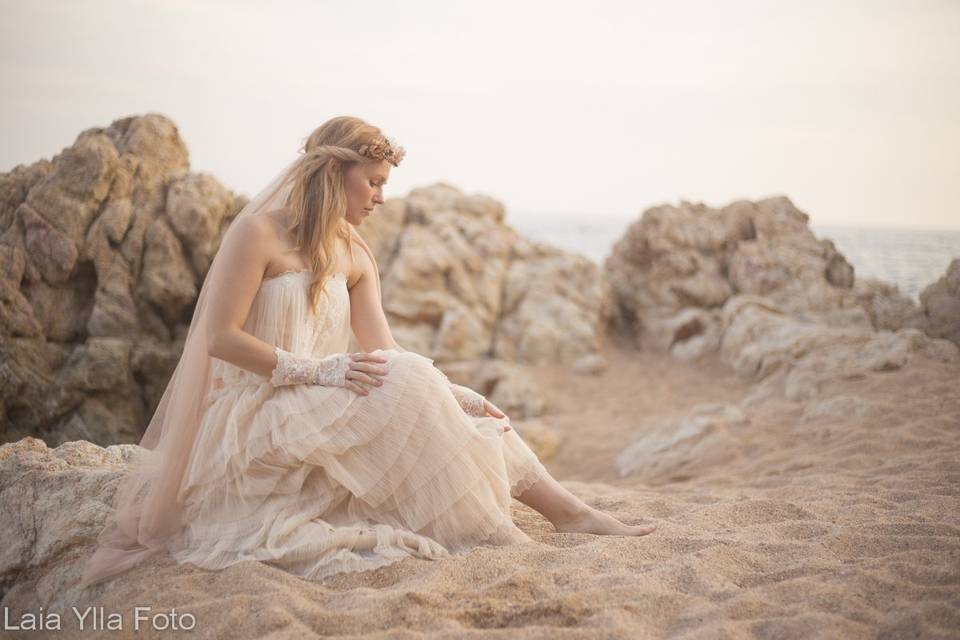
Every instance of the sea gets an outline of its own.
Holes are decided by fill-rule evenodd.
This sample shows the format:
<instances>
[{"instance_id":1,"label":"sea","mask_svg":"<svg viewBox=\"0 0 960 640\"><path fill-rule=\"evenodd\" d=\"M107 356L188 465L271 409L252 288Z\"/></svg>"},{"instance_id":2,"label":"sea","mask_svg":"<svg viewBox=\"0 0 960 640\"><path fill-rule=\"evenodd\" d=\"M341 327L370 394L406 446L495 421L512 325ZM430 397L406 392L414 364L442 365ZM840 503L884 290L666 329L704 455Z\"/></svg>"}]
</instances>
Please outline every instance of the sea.
<instances>
[{"instance_id":1,"label":"sea","mask_svg":"<svg viewBox=\"0 0 960 640\"><path fill-rule=\"evenodd\" d=\"M960 258L960 230L940 230L858 226L820 225L811 222L810 228L816 237L830 239L853 267L857 277L877 278L897 285L901 292L916 300L923 289L942 276L953 258ZM607 216L552 216L540 213L515 213L507 211L506 222L526 237L578 253L601 265L616 240L622 236L628 226L638 219Z\"/></svg>"}]
</instances>

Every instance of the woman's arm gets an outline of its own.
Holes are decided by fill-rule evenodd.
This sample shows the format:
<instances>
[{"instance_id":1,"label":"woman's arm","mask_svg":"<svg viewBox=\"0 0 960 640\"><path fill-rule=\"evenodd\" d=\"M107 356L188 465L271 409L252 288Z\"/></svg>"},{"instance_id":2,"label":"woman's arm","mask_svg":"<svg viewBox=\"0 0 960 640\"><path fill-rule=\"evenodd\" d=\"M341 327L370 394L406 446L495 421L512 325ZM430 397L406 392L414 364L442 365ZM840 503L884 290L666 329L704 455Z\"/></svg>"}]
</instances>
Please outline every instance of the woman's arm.
<instances>
[{"instance_id":1,"label":"woman's arm","mask_svg":"<svg viewBox=\"0 0 960 640\"><path fill-rule=\"evenodd\" d=\"M260 215L236 221L236 227L229 230L219 251L217 272L210 284L207 335L208 352L212 356L269 378L278 363L273 346L246 332L242 328L269 262L275 236L269 220Z\"/></svg>"},{"instance_id":2,"label":"woman's arm","mask_svg":"<svg viewBox=\"0 0 960 640\"><path fill-rule=\"evenodd\" d=\"M379 274L375 259L366 243L354 232L353 239L361 245L360 257L361 277L350 290L351 302L351 325L358 342L364 351L373 351L379 349L405 350L397 344L392 335L382 307L379 282ZM446 380L454 396L465 411L477 416L491 415L498 418L506 417L504 413L478 393L467 387L452 383L443 372L438 369ZM509 425L505 425L504 430L510 430Z\"/></svg>"},{"instance_id":3,"label":"woman's arm","mask_svg":"<svg viewBox=\"0 0 960 640\"><path fill-rule=\"evenodd\" d=\"M361 275L357 282L350 288L351 320L351 327L362 350L368 352L380 349L391 349L405 351L394 340L382 307L379 274L375 258L367 245L355 231L351 230L353 241L360 245L358 264Z\"/></svg>"}]
</instances>

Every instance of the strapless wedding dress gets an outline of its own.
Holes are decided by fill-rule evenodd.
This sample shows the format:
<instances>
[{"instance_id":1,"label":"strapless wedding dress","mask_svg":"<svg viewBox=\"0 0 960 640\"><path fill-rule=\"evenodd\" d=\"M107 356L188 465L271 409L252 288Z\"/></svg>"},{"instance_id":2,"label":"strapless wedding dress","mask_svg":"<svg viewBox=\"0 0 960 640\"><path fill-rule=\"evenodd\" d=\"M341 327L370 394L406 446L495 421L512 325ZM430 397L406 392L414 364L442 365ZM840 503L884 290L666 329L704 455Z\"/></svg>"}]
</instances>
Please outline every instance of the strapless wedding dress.
<instances>
[{"instance_id":1,"label":"strapless wedding dress","mask_svg":"<svg viewBox=\"0 0 960 640\"><path fill-rule=\"evenodd\" d=\"M531 539L511 521L511 501L548 472L515 431L500 432L505 419L471 417L462 410L432 360L412 351L377 350L387 361L383 385L362 396L346 388L311 385L272 387L267 378L214 359L214 391L207 397L200 430L178 494L185 507L185 527L169 550L176 561L216 570L244 560L258 560L314 581L341 572L374 569L407 557L438 559L482 545L496 546L527 542ZM291 271L263 281L250 310L244 329L262 340L299 355L321 356L347 352L351 335L349 295L344 274L338 272L327 281L315 314L310 313L308 295L309 271Z\"/></svg>"}]
</instances>

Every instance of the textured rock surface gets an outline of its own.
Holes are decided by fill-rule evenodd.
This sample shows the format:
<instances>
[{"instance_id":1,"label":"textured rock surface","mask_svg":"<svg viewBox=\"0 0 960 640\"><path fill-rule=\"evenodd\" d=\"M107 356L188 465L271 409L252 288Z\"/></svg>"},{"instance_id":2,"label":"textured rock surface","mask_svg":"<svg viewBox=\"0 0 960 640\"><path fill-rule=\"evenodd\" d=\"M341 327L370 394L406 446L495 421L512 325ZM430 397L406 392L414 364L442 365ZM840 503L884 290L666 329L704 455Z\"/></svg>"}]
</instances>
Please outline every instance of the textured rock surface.
<instances>
[{"instance_id":1,"label":"textured rock surface","mask_svg":"<svg viewBox=\"0 0 960 640\"><path fill-rule=\"evenodd\" d=\"M14 441L26 435L40 436L53 445L78 438L101 444L137 442L177 362L198 292L225 230L248 199L230 192L209 175L190 172L187 148L174 123L159 114L119 119L108 127L88 129L57 156L0 175L0 441ZM387 201L360 231L376 255L381 272L384 307L398 342L443 364L489 359L496 362L572 362L596 355L610 307L610 294L596 265L579 256L523 239L505 223L503 203L482 195L468 195L442 182ZM525 418L543 412L536 385L496 364L465 384L479 384L493 393L493 401Z\"/></svg>"},{"instance_id":2,"label":"textured rock surface","mask_svg":"<svg viewBox=\"0 0 960 640\"><path fill-rule=\"evenodd\" d=\"M137 441L175 365L197 293L227 223L245 203L208 175L189 172L188 151L174 123L159 114L119 119L106 128L90 128L50 161L42 160L0 176L0 437L7 442L32 433L54 444L79 438L103 444Z\"/></svg>"},{"instance_id":3,"label":"textured rock surface","mask_svg":"<svg viewBox=\"0 0 960 640\"><path fill-rule=\"evenodd\" d=\"M611 296L596 265L581 256L522 238L504 222L504 205L483 195L466 195L450 185L440 183L411 191L404 199L391 200L378 210L372 224L358 229L375 252L382 277L384 308L397 341L406 348L428 355L440 363L488 357L523 363L570 362L595 353L603 337L604 316L610 312Z\"/></svg>"},{"instance_id":4,"label":"textured rock surface","mask_svg":"<svg viewBox=\"0 0 960 640\"><path fill-rule=\"evenodd\" d=\"M863 386L879 386L888 374L910 368L915 359L936 362L955 373L960 365L960 349L948 340L932 338L914 327L877 331L867 322L829 323L821 316L805 318L764 296L736 293L725 302L720 315L720 361L753 385L737 402L701 404L669 422L647 422L637 430L643 434L618 454L615 466L620 477L632 476L651 483L687 480L706 467L719 469L736 462L753 431L747 413L775 402L799 407L799 414L784 412L783 420L795 425L843 420L876 420L884 411L875 396L845 393L850 384L859 382ZM911 401L915 404L930 403L932 410L945 401L941 387Z\"/></svg>"},{"instance_id":5,"label":"textured rock surface","mask_svg":"<svg viewBox=\"0 0 960 640\"><path fill-rule=\"evenodd\" d=\"M758 381L778 371L794 376L805 376L825 386L832 376L861 377L871 372L890 371L904 367L915 353L921 352L932 358L946 362L957 362L959 349L949 341L932 338L914 328L901 329L895 332L861 327L834 326L817 321L798 319L765 297L738 294L723 306L723 336L720 353L723 360L739 373ZM807 394L798 391L793 394L797 397Z\"/></svg>"},{"instance_id":6,"label":"textured rock surface","mask_svg":"<svg viewBox=\"0 0 960 640\"><path fill-rule=\"evenodd\" d=\"M0 446L0 527L4 544L0 552L0 584L4 585L2 599L6 605L35 602L75 602L80 592L77 588L84 562L92 551L92 546L102 528L119 481L128 464L141 448L135 445L115 445L105 449L85 441L67 442L52 450L42 440L27 437L19 441Z\"/></svg>"},{"instance_id":7,"label":"textured rock surface","mask_svg":"<svg viewBox=\"0 0 960 640\"><path fill-rule=\"evenodd\" d=\"M923 328L930 336L947 339L960 346L960 257L952 260L945 274L939 279L925 288L920 295L920 299L924 320Z\"/></svg>"},{"instance_id":8,"label":"textured rock surface","mask_svg":"<svg viewBox=\"0 0 960 640\"><path fill-rule=\"evenodd\" d=\"M614 325L628 334L642 347L669 352L684 360L698 359L720 347L721 331L719 309L735 294L763 296L791 315L848 326L867 326L883 331L910 327L927 329L921 308L893 285L870 279L856 280L853 268L828 239L817 239L808 227L809 217L783 196L752 202L739 200L717 210L684 201L678 206L663 205L647 209L614 246L603 267L613 289L615 304Z\"/></svg>"}]
</instances>

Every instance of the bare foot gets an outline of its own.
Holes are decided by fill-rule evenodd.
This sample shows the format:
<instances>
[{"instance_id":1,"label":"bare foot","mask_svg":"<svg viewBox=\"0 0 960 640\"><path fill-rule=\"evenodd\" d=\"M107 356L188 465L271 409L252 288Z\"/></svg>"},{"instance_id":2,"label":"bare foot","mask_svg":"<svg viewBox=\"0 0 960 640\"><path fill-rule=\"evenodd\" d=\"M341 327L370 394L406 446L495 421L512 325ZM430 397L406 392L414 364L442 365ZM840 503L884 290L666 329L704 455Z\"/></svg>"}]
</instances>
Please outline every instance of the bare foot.
<instances>
[{"instance_id":1,"label":"bare foot","mask_svg":"<svg viewBox=\"0 0 960 640\"><path fill-rule=\"evenodd\" d=\"M558 532L590 533L600 535L616 535L639 536L646 535L656 530L656 526L626 525L610 515L588 506L587 510L571 517L558 520L552 523Z\"/></svg>"}]
</instances>

